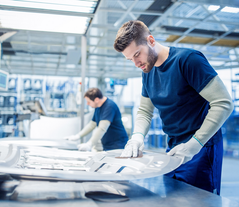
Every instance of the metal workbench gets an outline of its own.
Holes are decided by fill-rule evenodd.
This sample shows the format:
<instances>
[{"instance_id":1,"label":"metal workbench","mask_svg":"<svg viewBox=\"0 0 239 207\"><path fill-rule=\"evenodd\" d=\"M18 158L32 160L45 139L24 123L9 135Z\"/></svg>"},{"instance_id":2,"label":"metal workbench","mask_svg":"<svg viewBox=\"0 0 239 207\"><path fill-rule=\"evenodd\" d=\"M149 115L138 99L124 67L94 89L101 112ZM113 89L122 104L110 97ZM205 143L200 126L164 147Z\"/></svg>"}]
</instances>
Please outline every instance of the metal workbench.
<instances>
[{"instance_id":1,"label":"metal workbench","mask_svg":"<svg viewBox=\"0 0 239 207\"><path fill-rule=\"evenodd\" d=\"M136 207L147 206L154 207L152 206L169 207L219 207L234 207L239 206L239 203L230 200L192 186L165 176L159 176L154 178L150 178L131 181L107 182L59 182L37 181L30 181L26 180L16 181L6 181L4 184L9 191L15 185L17 186L13 192L5 195L7 197L1 196L0 205L2 207L8 206L15 207L26 207L30 206L39 207L43 206L56 207L96 206L103 207L121 207L125 206ZM122 200L109 199L105 201L99 201L90 199L85 197L85 193L92 191L100 191L109 192L121 195L128 198L126 201Z\"/></svg>"},{"instance_id":2,"label":"metal workbench","mask_svg":"<svg viewBox=\"0 0 239 207\"><path fill-rule=\"evenodd\" d=\"M54 207L69 207L88 206L93 207L97 206L101 207L122 207L126 206L135 207L147 206L174 207L239 207L238 203L203 190L160 174L167 171L163 171L169 163L178 166L180 160L169 156L161 155L148 152L144 152L144 157L139 159L118 160L116 155L120 155L120 151L103 152L98 154L74 151L66 151L61 149L36 147L40 143L36 142L34 146L9 145L0 141L0 207L28 207L32 206L37 207L45 206ZM66 146L63 142L57 142L57 145L53 143L51 148L59 145ZM121 171L122 162L125 168ZM86 171L80 171L83 166ZM147 173L150 168L153 173ZM78 169L79 171L73 171Z\"/></svg>"}]
</instances>

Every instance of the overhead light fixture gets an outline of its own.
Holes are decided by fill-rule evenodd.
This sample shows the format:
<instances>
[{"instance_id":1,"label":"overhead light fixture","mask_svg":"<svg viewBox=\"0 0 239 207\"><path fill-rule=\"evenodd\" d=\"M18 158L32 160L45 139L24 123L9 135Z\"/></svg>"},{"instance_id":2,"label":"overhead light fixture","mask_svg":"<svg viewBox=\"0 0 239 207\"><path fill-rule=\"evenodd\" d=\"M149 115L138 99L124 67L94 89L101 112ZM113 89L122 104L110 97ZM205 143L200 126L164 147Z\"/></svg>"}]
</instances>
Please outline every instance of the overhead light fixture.
<instances>
[{"instance_id":1,"label":"overhead light fixture","mask_svg":"<svg viewBox=\"0 0 239 207\"><path fill-rule=\"evenodd\" d=\"M90 19L91 18L79 16L72 16L60 15L40 13L23 12L15 11L8 11L0 10L0 28L6 28L24 30L36 31L53 32L67 33L80 34L84 34L87 28L88 23Z\"/></svg>"},{"instance_id":2,"label":"overhead light fixture","mask_svg":"<svg viewBox=\"0 0 239 207\"><path fill-rule=\"evenodd\" d=\"M231 7L226 6L226 7L222 9L222 12L237 13L239 12L239 8Z\"/></svg>"},{"instance_id":3,"label":"overhead light fixture","mask_svg":"<svg viewBox=\"0 0 239 207\"><path fill-rule=\"evenodd\" d=\"M15 1L17 0L1 0L1 6L15 7L22 8L26 8L43 9L50 10L67 11L78 12L89 13L93 13L96 6L98 0L87 0L89 1L81 0L33 0L26 0L28 1L21 0Z\"/></svg>"},{"instance_id":4,"label":"overhead light fixture","mask_svg":"<svg viewBox=\"0 0 239 207\"><path fill-rule=\"evenodd\" d=\"M11 0L1 0L0 6L3 6L4 10L0 10L0 28L4 28L35 31L54 32L76 34L84 34L91 20L91 17L86 15L84 17L84 13L89 14L93 14L96 8L98 0L91 0L87 1L83 0L29 0L25 1L17 0L19 1ZM50 13L54 10L60 12L56 13ZM61 11L70 13L65 14L61 13ZM49 9L49 13L45 12ZM76 15L78 11L80 15ZM71 14L72 11L75 14Z\"/></svg>"},{"instance_id":5,"label":"overhead light fixture","mask_svg":"<svg viewBox=\"0 0 239 207\"><path fill-rule=\"evenodd\" d=\"M74 64L66 64L66 68L69 69L75 69L76 67L76 65Z\"/></svg>"},{"instance_id":6,"label":"overhead light fixture","mask_svg":"<svg viewBox=\"0 0 239 207\"><path fill-rule=\"evenodd\" d=\"M234 13L238 13L239 12L239 8L233 7L229 7L228 6L224 7L221 11L222 12ZM213 11L215 11L221 7L217 5L210 5L208 8L208 10Z\"/></svg>"},{"instance_id":7,"label":"overhead light fixture","mask_svg":"<svg viewBox=\"0 0 239 207\"><path fill-rule=\"evenodd\" d=\"M208 10L213 11L215 11L220 8L220 6L214 5L210 5L208 8Z\"/></svg>"}]
</instances>

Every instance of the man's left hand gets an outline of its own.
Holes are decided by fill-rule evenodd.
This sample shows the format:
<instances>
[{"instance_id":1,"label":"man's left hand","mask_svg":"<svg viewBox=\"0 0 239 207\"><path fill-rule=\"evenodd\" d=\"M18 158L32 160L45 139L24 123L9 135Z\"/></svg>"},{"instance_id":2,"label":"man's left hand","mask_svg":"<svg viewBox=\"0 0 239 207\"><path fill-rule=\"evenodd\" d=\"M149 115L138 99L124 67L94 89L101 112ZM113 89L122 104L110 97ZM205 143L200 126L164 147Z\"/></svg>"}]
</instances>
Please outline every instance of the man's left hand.
<instances>
[{"instance_id":1,"label":"man's left hand","mask_svg":"<svg viewBox=\"0 0 239 207\"><path fill-rule=\"evenodd\" d=\"M91 151L91 149L92 147L90 142L88 142L81 144L77 145L77 147L79 151Z\"/></svg>"},{"instance_id":2,"label":"man's left hand","mask_svg":"<svg viewBox=\"0 0 239 207\"><path fill-rule=\"evenodd\" d=\"M192 159L194 155L196 155L201 150L202 146L196 139L192 137L188 142L180 144L171 149L167 154L171 156L174 156L183 157L184 160L183 160L182 164L184 164Z\"/></svg>"}]
</instances>

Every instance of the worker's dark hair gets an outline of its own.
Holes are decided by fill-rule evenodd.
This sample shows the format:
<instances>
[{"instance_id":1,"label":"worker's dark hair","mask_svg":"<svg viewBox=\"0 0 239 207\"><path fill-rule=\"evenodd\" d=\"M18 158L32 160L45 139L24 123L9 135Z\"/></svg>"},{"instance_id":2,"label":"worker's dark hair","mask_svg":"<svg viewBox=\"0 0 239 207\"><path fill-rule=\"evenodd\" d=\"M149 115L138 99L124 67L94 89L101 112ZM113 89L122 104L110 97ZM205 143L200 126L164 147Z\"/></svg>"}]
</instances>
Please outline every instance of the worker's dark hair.
<instances>
[{"instance_id":1,"label":"worker's dark hair","mask_svg":"<svg viewBox=\"0 0 239 207\"><path fill-rule=\"evenodd\" d=\"M102 99L103 97L103 95L101 91L99 90L101 89L95 88L89 88L85 94L84 93L84 97L88 97L90 100L94 101L96 97L97 98Z\"/></svg>"},{"instance_id":2,"label":"worker's dark hair","mask_svg":"<svg viewBox=\"0 0 239 207\"><path fill-rule=\"evenodd\" d=\"M148 28L142 21L136 20L132 20L123 24L120 29L119 29L115 39L114 46L115 50L119 52L123 52L127 46L129 46L134 40L137 46L140 45L147 44L147 39L148 35L152 35L151 34Z\"/></svg>"}]
</instances>

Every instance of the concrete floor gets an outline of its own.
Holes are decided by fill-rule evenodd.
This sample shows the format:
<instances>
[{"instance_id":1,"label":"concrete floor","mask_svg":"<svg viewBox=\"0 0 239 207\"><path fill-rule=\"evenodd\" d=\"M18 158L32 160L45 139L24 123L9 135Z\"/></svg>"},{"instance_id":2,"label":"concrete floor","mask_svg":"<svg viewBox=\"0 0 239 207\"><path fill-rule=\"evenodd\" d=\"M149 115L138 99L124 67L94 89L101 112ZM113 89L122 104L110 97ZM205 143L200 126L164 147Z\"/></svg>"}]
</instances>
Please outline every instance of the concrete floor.
<instances>
[{"instance_id":1,"label":"concrete floor","mask_svg":"<svg viewBox=\"0 0 239 207\"><path fill-rule=\"evenodd\" d=\"M233 200L239 202L239 159L224 157L223 161L222 172L221 192L221 196L225 197L231 200Z\"/></svg>"}]
</instances>

